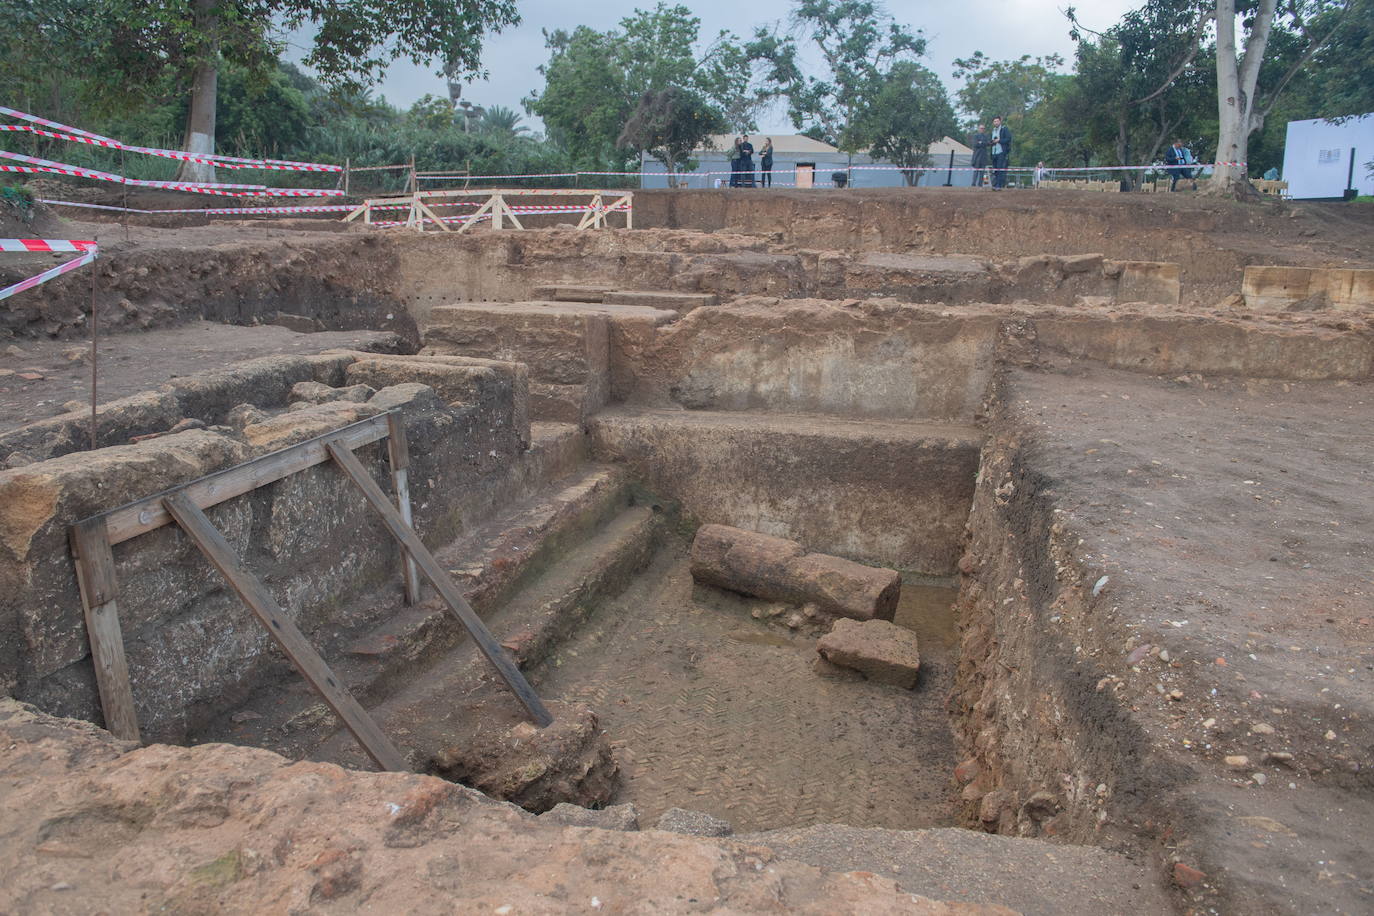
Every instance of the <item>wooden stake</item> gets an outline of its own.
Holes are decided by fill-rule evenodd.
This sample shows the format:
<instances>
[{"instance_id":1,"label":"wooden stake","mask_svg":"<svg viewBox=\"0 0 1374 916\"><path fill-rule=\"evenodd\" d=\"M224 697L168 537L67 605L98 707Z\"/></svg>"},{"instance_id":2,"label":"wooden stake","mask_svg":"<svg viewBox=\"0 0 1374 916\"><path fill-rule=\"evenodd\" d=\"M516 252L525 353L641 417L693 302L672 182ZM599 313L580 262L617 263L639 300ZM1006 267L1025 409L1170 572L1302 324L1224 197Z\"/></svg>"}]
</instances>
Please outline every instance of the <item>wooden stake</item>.
<instances>
[{"instance_id":1,"label":"wooden stake","mask_svg":"<svg viewBox=\"0 0 1374 916\"><path fill-rule=\"evenodd\" d=\"M136 741L141 740L128 672L118 612L118 586L104 517L96 517L79 523L70 529L70 542L75 564L99 693L107 729L118 738Z\"/></svg>"},{"instance_id":2,"label":"wooden stake","mask_svg":"<svg viewBox=\"0 0 1374 916\"><path fill-rule=\"evenodd\" d=\"M408 447L403 416L396 411L387 415L389 433L388 452L393 486L398 511L405 524L413 529L413 516L408 484ZM418 568L414 559L402 543L403 569L403 579L406 603L413 606L421 600L421 590Z\"/></svg>"},{"instance_id":3,"label":"wooden stake","mask_svg":"<svg viewBox=\"0 0 1374 916\"><path fill-rule=\"evenodd\" d=\"M405 771L409 769L404 758L285 614L264 584L244 568L223 536L183 491L163 499L165 508L238 594L301 673L355 737L366 752L381 769L392 771Z\"/></svg>"},{"instance_id":4,"label":"wooden stake","mask_svg":"<svg viewBox=\"0 0 1374 916\"><path fill-rule=\"evenodd\" d=\"M511 658L490 633L481 619L466 601L453 581L420 539L411 526L407 524L356 457L343 442L331 442L327 447L331 457L349 479L362 490L365 497L382 518L389 530L402 544L472 638L480 650L524 706L536 724L542 727L552 724L553 718Z\"/></svg>"}]
</instances>

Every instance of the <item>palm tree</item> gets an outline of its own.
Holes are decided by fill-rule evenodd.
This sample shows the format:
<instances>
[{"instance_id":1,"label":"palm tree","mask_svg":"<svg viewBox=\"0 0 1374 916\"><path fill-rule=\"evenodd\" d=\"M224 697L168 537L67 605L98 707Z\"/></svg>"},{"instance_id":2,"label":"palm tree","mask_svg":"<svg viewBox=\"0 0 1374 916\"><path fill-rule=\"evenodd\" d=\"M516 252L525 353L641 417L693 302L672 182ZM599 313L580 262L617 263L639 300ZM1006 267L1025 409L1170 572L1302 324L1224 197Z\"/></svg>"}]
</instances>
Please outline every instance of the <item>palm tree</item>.
<instances>
[{"instance_id":1,"label":"palm tree","mask_svg":"<svg viewBox=\"0 0 1374 916\"><path fill-rule=\"evenodd\" d=\"M513 136L529 132L527 128L520 124L521 116L514 110L504 106L494 105L486 108L477 125L477 131L481 133L501 134Z\"/></svg>"}]
</instances>

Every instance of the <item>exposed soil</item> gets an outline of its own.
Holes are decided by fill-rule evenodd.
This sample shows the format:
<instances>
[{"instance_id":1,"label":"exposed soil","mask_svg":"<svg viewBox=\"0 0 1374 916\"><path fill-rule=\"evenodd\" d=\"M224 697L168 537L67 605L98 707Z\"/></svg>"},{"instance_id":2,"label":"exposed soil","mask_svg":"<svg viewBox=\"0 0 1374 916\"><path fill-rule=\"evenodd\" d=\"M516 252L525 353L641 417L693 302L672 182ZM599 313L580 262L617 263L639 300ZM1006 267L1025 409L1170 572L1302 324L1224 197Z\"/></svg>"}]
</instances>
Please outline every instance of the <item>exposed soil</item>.
<instances>
[{"instance_id":1,"label":"exposed soil","mask_svg":"<svg viewBox=\"0 0 1374 916\"><path fill-rule=\"evenodd\" d=\"M1104 598L1116 613L1097 618L1098 633L1080 634L1082 651L1100 665L1162 763L1182 767L1180 793L1169 802L1178 834L1164 838L1176 858L1217 876L1194 893L1230 912L1366 912L1374 893L1374 872L1363 852L1374 811L1374 574L1374 475L1366 458L1374 447L1374 389L1360 383L1291 383L1184 377L1169 379L1077 367L1064 373L1017 372L1008 384L1010 411L1024 429L1028 460L1064 527L1081 538L1079 552L1104 577Z\"/></svg>"},{"instance_id":2,"label":"exposed soil","mask_svg":"<svg viewBox=\"0 0 1374 916\"><path fill-rule=\"evenodd\" d=\"M955 761L945 701L953 676L952 590L907 584L898 622L911 623L921 639L921 679L914 692L845 675L824 677L814 670L816 633L809 627L790 632L780 616L764 623L751 615L768 604L708 587L693 586L683 545L674 544L622 595L598 610L590 622L558 650L535 681L548 697L596 708L622 762L624 784L615 801L634 803L648 824L672 806L704 811L732 823L738 831L828 823L909 829L953 823L949 773Z\"/></svg>"},{"instance_id":3,"label":"exposed soil","mask_svg":"<svg viewBox=\"0 0 1374 916\"><path fill-rule=\"evenodd\" d=\"M393 350L401 341L392 333L377 331L300 333L275 325L245 327L198 321L179 327L110 335L99 340L97 391L100 403L150 390L172 378L226 366L239 361L269 355L304 355L334 348ZM68 412L65 403L76 399L89 409L91 370L89 342L42 339L0 345L0 432L40 419Z\"/></svg>"}]
</instances>

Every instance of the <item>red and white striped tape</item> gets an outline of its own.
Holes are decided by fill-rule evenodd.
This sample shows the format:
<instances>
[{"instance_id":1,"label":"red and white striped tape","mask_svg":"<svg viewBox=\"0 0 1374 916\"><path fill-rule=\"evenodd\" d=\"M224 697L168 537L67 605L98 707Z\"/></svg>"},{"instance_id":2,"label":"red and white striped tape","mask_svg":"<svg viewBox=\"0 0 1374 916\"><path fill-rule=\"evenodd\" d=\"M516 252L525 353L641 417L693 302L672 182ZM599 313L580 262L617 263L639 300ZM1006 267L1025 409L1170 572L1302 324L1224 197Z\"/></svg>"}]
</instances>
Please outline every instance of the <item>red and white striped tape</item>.
<instances>
[{"instance_id":1,"label":"red and white striped tape","mask_svg":"<svg viewBox=\"0 0 1374 916\"><path fill-rule=\"evenodd\" d=\"M20 239L0 239L0 252L49 252L72 251L81 252L80 256L4 288L0 290L0 300L40 285L56 277L90 263L96 259L98 251L97 242L82 240Z\"/></svg>"},{"instance_id":2,"label":"red and white striped tape","mask_svg":"<svg viewBox=\"0 0 1374 916\"><path fill-rule=\"evenodd\" d=\"M0 252L43 252L86 251L96 249L95 241L77 240L25 239L0 239Z\"/></svg>"},{"instance_id":3,"label":"red and white striped tape","mask_svg":"<svg viewBox=\"0 0 1374 916\"><path fill-rule=\"evenodd\" d=\"M211 195L235 197L276 196L323 197L344 196L342 189L272 188L258 184L209 183L132 179L106 172L1 150L0 157L25 164L21 166L0 165L0 171L58 173L136 187L154 188Z\"/></svg>"},{"instance_id":4,"label":"red and white striped tape","mask_svg":"<svg viewBox=\"0 0 1374 916\"><path fill-rule=\"evenodd\" d=\"M225 156L216 154L199 154L182 151L128 145L116 140L0 105L0 114L24 120L54 129L49 131L24 125L0 125L0 131L24 131L64 140L118 149L151 156L209 164L220 168L295 171L342 172L344 167L337 165L280 160L267 160Z\"/></svg>"}]
</instances>

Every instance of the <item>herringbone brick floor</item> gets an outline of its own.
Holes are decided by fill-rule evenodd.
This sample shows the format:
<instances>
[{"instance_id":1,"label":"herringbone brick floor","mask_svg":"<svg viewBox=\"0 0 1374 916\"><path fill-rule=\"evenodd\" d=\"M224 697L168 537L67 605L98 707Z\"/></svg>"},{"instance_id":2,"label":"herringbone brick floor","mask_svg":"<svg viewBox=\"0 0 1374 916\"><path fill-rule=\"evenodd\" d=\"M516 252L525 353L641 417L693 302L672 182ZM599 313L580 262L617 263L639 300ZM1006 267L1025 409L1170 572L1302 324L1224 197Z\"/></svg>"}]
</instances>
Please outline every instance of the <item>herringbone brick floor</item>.
<instances>
[{"instance_id":1,"label":"herringbone brick floor","mask_svg":"<svg viewBox=\"0 0 1374 916\"><path fill-rule=\"evenodd\" d=\"M812 671L815 640L752 619L748 611L759 604L711 589L694 588L683 545L673 542L630 589L605 607L535 675L545 697L586 702L600 715L624 768L624 786L616 802L634 802L646 827L670 806L701 810L730 821L739 833L828 822L865 827L916 828L952 823L950 774L955 761L945 702L954 672L952 649L944 640L922 639L922 681L914 692L863 681L824 678Z\"/></svg>"}]
</instances>

